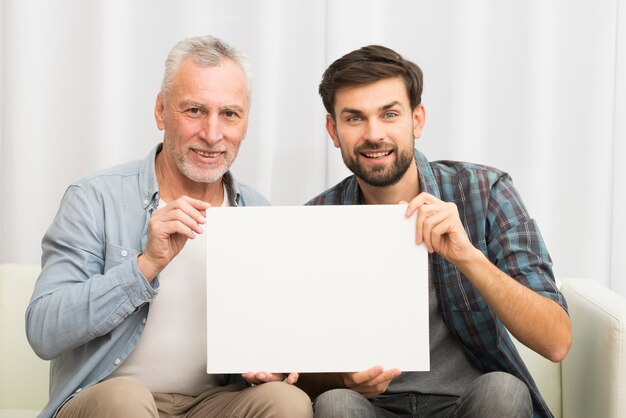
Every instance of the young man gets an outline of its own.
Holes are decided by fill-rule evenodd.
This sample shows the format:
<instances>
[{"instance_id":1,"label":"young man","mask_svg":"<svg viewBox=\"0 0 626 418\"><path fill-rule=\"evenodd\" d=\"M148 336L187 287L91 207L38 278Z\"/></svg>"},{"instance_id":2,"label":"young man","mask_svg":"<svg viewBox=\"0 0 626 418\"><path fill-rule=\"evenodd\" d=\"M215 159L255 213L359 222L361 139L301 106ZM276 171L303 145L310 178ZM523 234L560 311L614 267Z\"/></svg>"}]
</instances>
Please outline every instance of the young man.
<instances>
[{"instance_id":1,"label":"young man","mask_svg":"<svg viewBox=\"0 0 626 418\"><path fill-rule=\"evenodd\" d=\"M247 58L221 40L208 36L183 40L169 52L161 91L156 100L155 115L158 128L164 131L163 143L154 148L143 161L133 162L96 173L74 183L67 190L55 219L43 239L42 271L27 311L27 336L40 357L51 360L51 398L40 417L79 418L112 417L311 417L312 411L309 396L293 385L298 374L247 373L245 379L257 385L251 387L239 376L206 374L206 256L201 238L205 216L210 206L266 205L268 200L252 189L235 181L229 171L247 130L250 94Z\"/></svg>"},{"instance_id":2,"label":"young man","mask_svg":"<svg viewBox=\"0 0 626 418\"><path fill-rule=\"evenodd\" d=\"M299 383L314 398L315 417L384 417L407 416L449 417L542 417L551 415L508 335L505 327L520 341L548 359L558 362L564 358L571 344L571 331L564 298L555 286L550 259L535 222L530 218L508 175L490 167L450 161L430 162L414 148L415 138L419 138L425 122L425 110L421 103L422 73L418 66L383 46L368 46L349 53L331 64L323 76L319 91L327 111L326 126L335 147L340 148L345 164L354 174L310 201L314 205L408 203L407 217L417 211L416 242L426 246L429 252L429 293L431 369L427 372L401 372L377 367L357 373L301 375ZM377 226L373 218L369 229Z\"/></svg>"}]
</instances>

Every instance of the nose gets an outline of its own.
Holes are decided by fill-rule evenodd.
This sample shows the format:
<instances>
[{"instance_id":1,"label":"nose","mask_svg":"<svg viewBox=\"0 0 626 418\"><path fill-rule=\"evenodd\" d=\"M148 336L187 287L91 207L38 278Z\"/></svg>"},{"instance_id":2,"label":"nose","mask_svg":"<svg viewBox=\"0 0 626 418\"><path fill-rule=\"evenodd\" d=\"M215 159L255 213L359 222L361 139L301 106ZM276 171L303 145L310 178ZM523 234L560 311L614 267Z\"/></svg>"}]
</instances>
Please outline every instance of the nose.
<instances>
[{"instance_id":1,"label":"nose","mask_svg":"<svg viewBox=\"0 0 626 418\"><path fill-rule=\"evenodd\" d=\"M200 127L199 136L200 138L210 144L215 144L223 139L223 135L221 123L218 115L213 115L211 114L206 117L203 120Z\"/></svg>"},{"instance_id":2,"label":"nose","mask_svg":"<svg viewBox=\"0 0 626 418\"><path fill-rule=\"evenodd\" d=\"M364 139L375 142L376 141L382 141L385 137L385 133L383 124L376 118L372 118L368 120L367 127L365 134L365 138Z\"/></svg>"}]
</instances>

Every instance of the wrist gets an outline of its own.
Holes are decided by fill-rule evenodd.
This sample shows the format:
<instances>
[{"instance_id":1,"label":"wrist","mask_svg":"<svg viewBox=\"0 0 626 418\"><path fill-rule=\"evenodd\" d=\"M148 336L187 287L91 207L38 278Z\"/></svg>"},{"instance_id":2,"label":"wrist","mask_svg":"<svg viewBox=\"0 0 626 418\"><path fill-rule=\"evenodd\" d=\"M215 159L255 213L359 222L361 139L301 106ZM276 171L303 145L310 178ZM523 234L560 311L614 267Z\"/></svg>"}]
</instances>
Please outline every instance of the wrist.
<instances>
[{"instance_id":1,"label":"wrist","mask_svg":"<svg viewBox=\"0 0 626 418\"><path fill-rule=\"evenodd\" d=\"M149 259L144 253L140 253L137 259L137 263L140 271L146 280L151 283L158 274L160 272Z\"/></svg>"},{"instance_id":2,"label":"wrist","mask_svg":"<svg viewBox=\"0 0 626 418\"><path fill-rule=\"evenodd\" d=\"M484 261L488 261L484 254L478 249L473 247L465 253L463 257L453 263L460 270L465 274L469 273L473 269L478 267Z\"/></svg>"}]
</instances>

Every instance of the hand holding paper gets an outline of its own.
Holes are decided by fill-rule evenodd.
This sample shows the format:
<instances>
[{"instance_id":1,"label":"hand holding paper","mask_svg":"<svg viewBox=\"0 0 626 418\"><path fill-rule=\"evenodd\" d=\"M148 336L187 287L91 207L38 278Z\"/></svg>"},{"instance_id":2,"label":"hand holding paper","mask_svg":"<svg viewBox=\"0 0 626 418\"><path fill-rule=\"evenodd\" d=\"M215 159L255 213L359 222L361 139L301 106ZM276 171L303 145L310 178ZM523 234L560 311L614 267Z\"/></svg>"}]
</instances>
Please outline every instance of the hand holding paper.
<instances>
[{"instance_id":1,"label":"hand holding paper","mask_svg":"<svg viewBox=\"0 0 626 418\"><path fill-rule=\"evenodd\" d=\"M253 372L249 372L242 375L243 378L250 383L255 385L269 382L274 381L282 381L286 379L286 383L292 384L296 383L299 377L299 373L281 373Z\"/></svg>"},{"instance_id":2,"label":"hand holding paper","mask_svg":"<svg viewBox=\"0 0 626 418\"><path fill-rule=\"evenodd\" d=\"M202 229L200 225L207 221L202 214L211 204L187 196L183 196L154 211L148 223L149 227L148 241L145 249L138 259L139 268L146 279L150 282L163 270L180 251L188 239L194 239L196 234L202 234Z\"/></svg>"},{"instance_id":3,"label":"hand holding paper","mask_svg":"<svg viewBox=\"0 0 626 418\"><path fill-rule=\"evenodd\" d=\"M384 371L383 367L379 366L374 367L362 372L350 373L341 373L340 375L345 387L353 390L368 398L372 398L386 391L392 379L398 377L402 372L398 369L392 369Z\"/></svg>"},{"instance_id":4,"label":"hand holding paper","mask_svg":"<svg viewBox=\"0 0 626 418\"><path fill-rule=\"evenodd\" d=\"M468 237L459 216L458 209L454 202L445 202L427 193L423 192L413 199L407 207L406 216L412 216L417 209L418 213L416 223L416 243L425 243L429 253L435 252L456 265L473 253L475 249Z\"/></svg>"}]
</instances>

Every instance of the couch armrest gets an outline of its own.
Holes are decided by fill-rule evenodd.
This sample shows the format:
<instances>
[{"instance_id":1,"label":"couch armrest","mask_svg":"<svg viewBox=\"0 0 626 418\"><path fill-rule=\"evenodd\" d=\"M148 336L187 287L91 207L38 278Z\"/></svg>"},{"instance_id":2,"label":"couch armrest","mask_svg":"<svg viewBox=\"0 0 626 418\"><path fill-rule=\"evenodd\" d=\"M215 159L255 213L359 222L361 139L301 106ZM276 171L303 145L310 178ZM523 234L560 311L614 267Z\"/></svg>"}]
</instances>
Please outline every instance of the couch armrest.
<instances>
[{"instance_id":1,"label":"couch armrest","mask_svg":"<svg viewBox=\"0 0 626 418\"><path fill-rule=\"evenodd\" d=\"M569 353L562 363L562 400L563 416L569 418L579 417L584 418L592 417L615 418L626 416L626 353L625 345L626 299L594 280L565 278L561 289L568 303L572 326L573 342Z\"/></svg>"}]
</instances>

